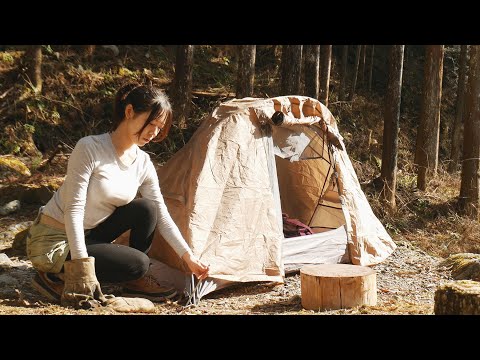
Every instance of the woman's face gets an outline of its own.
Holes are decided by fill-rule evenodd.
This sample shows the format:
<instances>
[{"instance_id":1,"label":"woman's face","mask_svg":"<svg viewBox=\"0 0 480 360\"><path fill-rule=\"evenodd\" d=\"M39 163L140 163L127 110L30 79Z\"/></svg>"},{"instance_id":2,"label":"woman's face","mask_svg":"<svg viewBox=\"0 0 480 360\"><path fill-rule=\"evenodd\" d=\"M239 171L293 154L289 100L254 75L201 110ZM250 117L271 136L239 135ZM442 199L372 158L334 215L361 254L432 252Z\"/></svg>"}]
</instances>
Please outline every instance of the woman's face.
<instances>
[{"instance_id":1,"label":"woman's face","mask_svg":"<svg viewBox=\"0 0 480 360\"><path fill-rule=\"evenodd\" d=\"M151 121L139 135L138 134L148 118L151 112L135 113L132 108L129 112L128 107L132 105L128 105L126 111L126 119L128 126L128 134L131 139L134 143L140 147L144 146L146 144L156 137L161 130L164 126L166 122L167 116L166 112L162 113L159 117Z\"/></svg>"}]
</instances>

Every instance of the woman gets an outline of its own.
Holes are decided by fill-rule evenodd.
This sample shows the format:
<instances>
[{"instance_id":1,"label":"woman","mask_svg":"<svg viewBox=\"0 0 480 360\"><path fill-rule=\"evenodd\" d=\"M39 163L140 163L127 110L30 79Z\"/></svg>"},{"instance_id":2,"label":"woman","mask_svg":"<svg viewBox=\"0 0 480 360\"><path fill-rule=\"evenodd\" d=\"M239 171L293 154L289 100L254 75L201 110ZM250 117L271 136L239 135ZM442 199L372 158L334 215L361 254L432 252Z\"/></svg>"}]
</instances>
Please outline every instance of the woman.
<instances>
[{"instance_id":1,"label":"woman","mask_svg":"<svg viewBox=\"0 0 480 360\"><path fill-rule=\"evenodd\" d=\"M157 226L165 239L199 279L208 277L209 267L194 256L168 212L161 193L156 172L148 154L139 148L151 141L162 141L167 135L172 123L172 111L167 96L159 89L152 86L129 84L118 90L115 99L112 132L84 137L78 141L69 159L66 180L46 205L41 208L27 239L27 255L38 272L34 278L33 285L52 300L61 300L62 305L79 307L78 303L85 298L104 299L98 282L124 283L124 294L142 297L159 301L175 297L175 288L167 288L157 283L151 274L148 253ZM131 230L129 246L111 244L115 239L127 230ZM143 197L135 199L138 190Z\"/></svg>"}]
</instances>

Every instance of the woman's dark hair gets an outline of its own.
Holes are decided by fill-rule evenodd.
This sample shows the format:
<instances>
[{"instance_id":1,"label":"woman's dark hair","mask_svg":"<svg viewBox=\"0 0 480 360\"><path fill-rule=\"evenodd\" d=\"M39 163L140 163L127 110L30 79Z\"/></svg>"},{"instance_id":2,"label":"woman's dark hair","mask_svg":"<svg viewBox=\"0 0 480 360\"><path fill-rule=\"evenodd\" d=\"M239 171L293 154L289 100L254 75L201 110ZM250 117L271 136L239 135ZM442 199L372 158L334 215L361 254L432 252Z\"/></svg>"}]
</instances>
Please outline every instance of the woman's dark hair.
<instances>
[{"instance_id":1,"label":"woman's dark hair","mask_svg":"<svg viewBox=\"0 0 480 360\"><path fill-rule=\"evenodd\" d=\"M118 127L125 117L125 109L128 104L132 104L135 113L150 112L150 114L142 127L138 133L138 137L149 123L166 112L166 119L165 124L156 137L151 141L156 142L160 142L167 136L172 124L172 109L167 95L162 90L151 85L142 85L133 83L129 83L120 88L115 96L114 109L112 123L112 132Z\"/></svg>"}]
</instances>

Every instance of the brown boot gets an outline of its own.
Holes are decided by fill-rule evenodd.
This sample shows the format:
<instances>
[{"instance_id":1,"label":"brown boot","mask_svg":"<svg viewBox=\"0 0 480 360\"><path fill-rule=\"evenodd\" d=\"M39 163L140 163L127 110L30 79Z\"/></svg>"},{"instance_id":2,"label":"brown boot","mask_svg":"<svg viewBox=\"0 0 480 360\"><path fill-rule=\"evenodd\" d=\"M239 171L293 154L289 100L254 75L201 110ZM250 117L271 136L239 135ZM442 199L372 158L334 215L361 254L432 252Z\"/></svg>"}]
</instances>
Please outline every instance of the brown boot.
<instances>
[{"instance_id":1,"label":"brown boot","mask_svg":"<svg viewBox=\"0 0 480 360\"><path fill-rule=\"evenodd\" d=\"M123 291L122 296L129 297L140 297L160 302L169 299L173 299L177 294L176 288L162 286L156 279L151 272L151 267L147 272L142 278L125 283Z\"/></svg>"},{"instance_id":2,"label":"brown boot","mask_svg":"<svg viewBox=\"0 0 480 360\"><path fill-rule=\"evenodd\" d=\"M51 301L59 303L62 294L64 289L64 282L56 274L37 271L37 272L31 284L36 290Z\"/></svg>"}]
</instances>

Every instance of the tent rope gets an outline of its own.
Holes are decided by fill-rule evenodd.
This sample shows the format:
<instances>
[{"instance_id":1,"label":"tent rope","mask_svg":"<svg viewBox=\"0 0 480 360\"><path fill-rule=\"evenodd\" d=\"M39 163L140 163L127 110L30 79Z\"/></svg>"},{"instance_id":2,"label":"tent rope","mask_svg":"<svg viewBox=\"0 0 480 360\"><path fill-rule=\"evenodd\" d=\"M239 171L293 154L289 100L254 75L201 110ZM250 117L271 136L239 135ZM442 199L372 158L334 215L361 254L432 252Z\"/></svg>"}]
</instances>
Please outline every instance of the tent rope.
<instances>
[{"instance_id":1,"label":"tent rope","mask_svg":"<svg viewBox=\"0 0 480 360\"><path fill-rule=\"evenodd\" d=\"M322 155L323 157L324 147L325 149L325 144L327 144L327 150L328 160L324 158L322 159L326 160L329 165L329 167L322 186L321 194L317 202L315 209L312 214L310 219L308 222L308 226L314 227L311 224L315 215L317 211L320 206L324 206L321 204L325 192L325 188L328 181L331 176L330 173L331 170L334 169L334 166L330 152L331 152L333 148L329 148L328 140L326 143L326 136L324 132L322 134L323 145L322 143ZM317 137L321 135L317 133Z\"/></svg>"}]
</instances>

